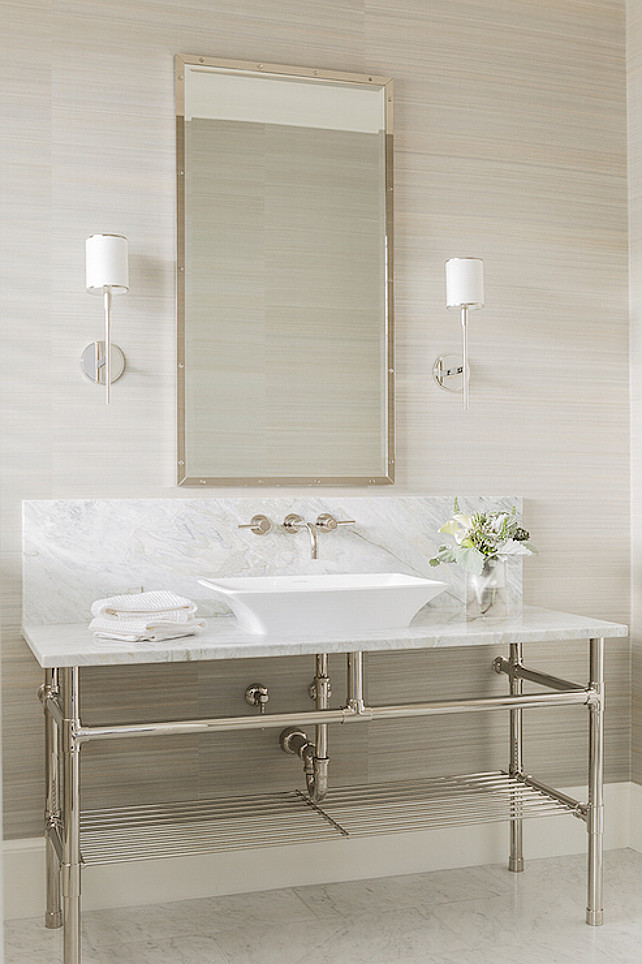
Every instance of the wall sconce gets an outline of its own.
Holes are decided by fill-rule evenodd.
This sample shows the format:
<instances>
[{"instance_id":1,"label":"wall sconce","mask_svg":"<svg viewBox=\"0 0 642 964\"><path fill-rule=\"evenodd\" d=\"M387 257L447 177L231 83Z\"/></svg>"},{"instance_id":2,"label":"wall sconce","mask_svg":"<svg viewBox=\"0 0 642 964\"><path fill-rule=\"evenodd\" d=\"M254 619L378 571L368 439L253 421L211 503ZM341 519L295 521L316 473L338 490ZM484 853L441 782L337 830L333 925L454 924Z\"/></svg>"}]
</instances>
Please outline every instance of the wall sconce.
<instances>
[{"instance_id":1,"label":"wall sconce","mask_svg":"<svg viewBox=\"0 0 642 964\"><path fill-rule=\"evenodd\" d=\"M125 368L125 358L121 349L116 345L111 345L111 310L112 294L125 294L129 288L128 261L128 242L125 236L111 234L95 234L86 239L86 285L88 293L104 296L105 330L104 341L96 341L86 347L81 355L81 366L84 373L95 383L106 386L106 403L110 404L110 394L111 384L121 376Z\"/></svg>"},{"instance_id":2,"label":"wall sconce","mask_svg":"<svg viewBox=\"0 0 642 964\"><path fill-rule=\"evenodd\" d=\"M483 269L483 260L476 258L452 258L445 262L446 286L446 304L448 308L459 308L461 312L462 338L462 359L452 355L442 355L437 358L433 367L433 375L439 386L445 390L462 393L463 409L469 410L469 387L470 375L468 357L468 310L484 308ZM457 384L447 384L448 380L453 382L461 376L461 387Z\"/></svg>"}]
</instances>

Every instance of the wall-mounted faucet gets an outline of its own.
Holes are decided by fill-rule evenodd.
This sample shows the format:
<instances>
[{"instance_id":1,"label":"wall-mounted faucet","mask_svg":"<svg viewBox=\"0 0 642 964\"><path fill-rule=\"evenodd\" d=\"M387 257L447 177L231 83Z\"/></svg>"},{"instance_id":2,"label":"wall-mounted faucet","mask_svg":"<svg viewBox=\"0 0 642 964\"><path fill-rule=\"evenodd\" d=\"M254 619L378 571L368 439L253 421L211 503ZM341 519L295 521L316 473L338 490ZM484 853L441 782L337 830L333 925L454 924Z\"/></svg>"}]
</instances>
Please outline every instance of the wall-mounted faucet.
<instances>
[{"instance_id":1,"label":"wall-mounted faucet","mask_svg":"<svg viewBox=\"0 0 642 964\"><path fill-rule=\"evenodd\" d=\"M290 513L284 518L283 526L287 532L296 533L304 529L308 531L310 543L310 553L312 559L319 559L319 532L332 532L340 526L355 524L355 520L336 520L330 513L321 513L314 523L305 521L301 516L295 513ZM253 516L249 523L238 524L238 529L248 529L258 536L267 535L273 528L271 520L264 515L258 514Z\"/></svg>"},{"instance_id":2,"label":"wall-mounted faucet","mask_svg":"<svg viewBox=\"0 0 642 964\"><path fill-rule=\"evenodd\" d=\"M317 518L316 523L305 522L299 514L291 513L285 517L283 525L288 532L295 533L303 529L307 529L310 537L310 550L312 559L318 559L319 551L319 540L318 536L319 532L330 532L336 530L338 526L354 524L355 520L336 520L333 516L328 513L321 513Z\"/></svg>"},{"instance_id":3,"label":"wall-mounted faucet","mask_svg":"<svg viewBox=\"0 0 642 964\"><path fill-rule=\"evenodd\" d=\"M307 529L309 534L310 542L310 553L312 559L318 559L318 531L315 523L305 522L299 514L291 513L285 517L283 525L288 532L295 533L303 529Z\"/></svg>"}]
</instances>

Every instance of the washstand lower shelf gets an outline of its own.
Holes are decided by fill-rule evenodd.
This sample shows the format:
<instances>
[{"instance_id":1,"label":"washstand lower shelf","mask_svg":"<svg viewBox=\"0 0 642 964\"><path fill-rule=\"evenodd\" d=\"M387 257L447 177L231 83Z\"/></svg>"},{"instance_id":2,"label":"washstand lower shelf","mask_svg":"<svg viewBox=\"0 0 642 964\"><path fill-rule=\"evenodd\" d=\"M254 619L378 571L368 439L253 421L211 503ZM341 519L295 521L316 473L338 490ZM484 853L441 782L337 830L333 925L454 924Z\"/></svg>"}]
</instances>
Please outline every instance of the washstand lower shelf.
<instances>
[{"instance_id":1,"label":"washstand lower shelf","mask_svg":"<svg viewBox=\"0 0 642 964\"><path fill-rule=\"evenodd\" d=\"M583 818L582 807L553 796L534 781L495 771L364 786L337 787L330 790L322 803L314 803L300 790L199 801L87 811L81 814L81 857L85 865L293 844L372 835L426 830L441 827L495 822L572 813Z\"/></svg>"}]
</instances>

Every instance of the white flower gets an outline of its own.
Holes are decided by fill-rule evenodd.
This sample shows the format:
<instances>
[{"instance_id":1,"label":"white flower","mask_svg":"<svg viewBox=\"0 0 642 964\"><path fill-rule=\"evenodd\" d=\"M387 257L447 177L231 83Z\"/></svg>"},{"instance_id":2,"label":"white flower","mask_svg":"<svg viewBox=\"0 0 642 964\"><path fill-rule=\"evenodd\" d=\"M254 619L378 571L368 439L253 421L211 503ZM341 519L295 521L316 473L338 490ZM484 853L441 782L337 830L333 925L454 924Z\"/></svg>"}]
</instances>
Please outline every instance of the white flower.
<instances>
[{"instance_id":1,"label":"white flower","mask_svg":"<svg viewBox=\"0 0 642 964\"><path fill-rule=\"evenodd\" d=\"M435 557L429 560L432 567L444 563L457 563L470 572L481 573L485 560L494 559L507 560L509 557L531 555L537 551L528 540L529 534L519 526L514 507L511 513L505 512L479 512L472 515L465 515L460 511L458 501L455 500L453 516L438 530L452 538L453 546L442 545ZM513 538L519 534L520 539Z\"/></svg>"},{"instance_id":2,"label":"white flower","mask_svg":"<svg viewBox=\"0 0 642 964\"><path fill-rule=\"evenodd\" d=\"M491 522L491 529L496 533L500 533L505 525L508 518L507 513L503 513L494 518Z\"/></svg>"}]
</instances>

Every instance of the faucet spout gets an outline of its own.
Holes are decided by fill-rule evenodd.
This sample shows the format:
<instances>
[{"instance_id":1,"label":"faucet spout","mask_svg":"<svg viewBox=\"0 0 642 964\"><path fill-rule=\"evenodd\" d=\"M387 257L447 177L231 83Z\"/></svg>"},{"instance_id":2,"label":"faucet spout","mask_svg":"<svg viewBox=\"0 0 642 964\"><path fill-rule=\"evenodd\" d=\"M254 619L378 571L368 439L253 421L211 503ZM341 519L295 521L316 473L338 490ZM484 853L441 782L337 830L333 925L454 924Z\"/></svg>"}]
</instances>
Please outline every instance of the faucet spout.
<instances>
[{"instance_id":1,"label":"faucet spout","mask_svg":"<svg viewBox=\"0 0 642 964\"><path fill-rule=\"evenodd\" d=\"M318 559L319 542L317 526L313 523L307 522L304 524L308 531L310 539L310 545L311 559Z\"/></svg>"},{"instance_id":2,"label":"faucet spout","mask_svg":"<svg viewBox=\"0 0 642 964\"><path fill-rule=\"evenodd\" d=\"M312 559L318 559L319 553L319 536L318 538L319 529L316 523L306 522L298 515L293 513L286 516L283 524L286 530L292 534L307 528L310 542L310 551Z\"/></svg>"}]
</instances>

